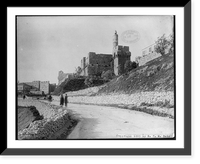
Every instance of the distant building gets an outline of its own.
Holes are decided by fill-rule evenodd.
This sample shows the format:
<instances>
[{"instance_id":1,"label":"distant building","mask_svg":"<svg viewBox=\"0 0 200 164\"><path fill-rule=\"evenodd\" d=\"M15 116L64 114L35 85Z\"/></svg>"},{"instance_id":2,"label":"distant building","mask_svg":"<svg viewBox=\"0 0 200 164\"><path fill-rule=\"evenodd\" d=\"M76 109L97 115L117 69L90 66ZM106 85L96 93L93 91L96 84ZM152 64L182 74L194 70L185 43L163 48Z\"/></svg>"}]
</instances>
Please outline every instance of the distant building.
<instances>
[{"instance_id":1,"label":"distant building","mask_svg":"<svg viewBox=\"0 0 200 164\"><path fill-rule=\"evenodd\" d=\"M101 75L102 72L105 71L112 69L111 63L113 59L112 54L97 54L94 52L89 52L87 57L84 57L81 61L81 67L82 71L80 75L83 76L88 76Z\"/></svg>"},{"instance_id":2,"label":"distant building","mask_svg":"<svg viewBox=\"0 0 200 164\"><path fill-rule=\"evenodd\" d=\"M28 85L25 83L18 83L17 89L18 87L18 93L27 93L31 90L32 86Z\"/></svg>"},{"instance_id":3,"label":"distant building","mask_svg":"<svg viewBox=\"0 0 200 164\"><path fill-rule=\"evenodd\" d=\"M141 56L136 57L135 59L138 64L139 62L139 66L143 65L152 60L161 56L161 54L156 52L155 50L156 46L156 43L152 44L142 49L142 53ZM173 49L174 48L170 46L172 45L169 45L165 50L165 54L169 53L169 52L171 48ZM166 38L167 40L170 39L170 35L167 37Z\"/></svg>"},{"instance_id":4,"label":"distant building","mask_svg":"<svg viewBox=\"0 0 200 164\"><path fill-rule=\"evenodd\" d=\"M32 90L39 90L40 88L40 81L35 81L31 82L25 82L27 85L32 86Z\"/></svg>"},{"instance_id":5,"label":"distant building","mask_svg":"<svg viewBox=\"0 0 200 164\"><path fill-rule=\"evenodd\" d=\"M113 70L115 74L115 75L119 75L121 73L119 72L124 73L124 65L127 60L131 61L130 60L131 53L128 46L124 46L118 45L118 35L116 31L115 32L113 39L113 50L112 54L97 54L94 52L89 52L87 57L84 57L81 61L81 67L82 71L80 75L83 76L97 75L101 75L102 72L109 70Z\"/></svg>"},{"instance_id":6,"label":"distant building","mask_svg":"<svg viewBox=\"0 0 200 164\"><path fill-rule=\"evenodd\" d=\"M32 81L34 82L29 82L19 83L18 86L18 92L22 92L22 90L27 91L25 92L36 93L40 93L44 92L44 94L49 94L50 92L50 85L49 81Z\"/></svg>"},{"instance_id":7,"label":"distant building","mask_svg":"<svg viewBox=\"0 0 200 164\"><path fill-rule=\"evenodd\" d=\"M131 53L129 50L129 47L127 46L118 45L118 35L116 31L115 32L115 33L113 37L113 53L114 63L113 68L114 66L114 71L115 75L118 75L125 72L124 67L126 61L130 61Z\"/></svg>"},{"instance_id":8,"label":"distant building","mask_svg":"<svg viewBox=\"0 0 200 164\"><path fill-rule=\"evenodd\" d=\"M156 44L151 44L153 45L150 45L146 47L143 49L142 50L142 56L140 57L136 57L136 59L135 59L138 64L139 62L139 66L143 65L152 60L161 56L161 54L160 54L156 52L155 53L155 48Z\"/></svg>"}]
</instances>

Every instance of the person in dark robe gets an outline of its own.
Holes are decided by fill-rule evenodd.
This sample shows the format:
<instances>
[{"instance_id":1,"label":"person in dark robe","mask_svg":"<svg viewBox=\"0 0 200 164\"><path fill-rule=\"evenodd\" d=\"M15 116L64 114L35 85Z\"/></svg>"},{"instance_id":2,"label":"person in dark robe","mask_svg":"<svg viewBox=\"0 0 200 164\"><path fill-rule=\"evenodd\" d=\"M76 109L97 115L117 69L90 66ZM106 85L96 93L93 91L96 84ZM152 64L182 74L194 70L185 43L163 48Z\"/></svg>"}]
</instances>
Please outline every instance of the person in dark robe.
<instances>
[{"instance_id":1,"label":"person in dark robe","mask_svg":"<svg viewBox=\"0 0 200 164\"><path fill-rule=\"evenodd\" d=\"M52 99L51 93L48 98L48 99L51 103Z\"/></svg>"},{"instance_id":2,"label":"person in dark robe","mask_svg":"<svg viewBox=\"0 0 200 164\"><path fill-rule=\"evenodd\" d=\"M65 100L65 105L67 108L68 98L67 94L66 93L64 100Z\"/></svg>"},{"instance_id":3,"label":"person in dark robe","mask_svg":"<svg viewBox=\"0 0 200 164\"><path fill-rule=\"evenodd\" d=\"M60 104L62 107L64 103L64 99L63 94L61 94L60 99Z\"/></svg>"}]
</instances>

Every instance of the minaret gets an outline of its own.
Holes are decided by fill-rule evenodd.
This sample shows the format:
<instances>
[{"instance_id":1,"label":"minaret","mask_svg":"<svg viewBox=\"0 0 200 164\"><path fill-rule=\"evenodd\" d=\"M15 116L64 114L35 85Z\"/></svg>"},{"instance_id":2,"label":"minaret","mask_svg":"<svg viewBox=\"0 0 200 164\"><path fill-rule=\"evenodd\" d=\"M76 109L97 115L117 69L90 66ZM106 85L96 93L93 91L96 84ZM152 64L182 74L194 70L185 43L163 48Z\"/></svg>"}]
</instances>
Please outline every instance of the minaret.
<instances>
[{"instance_id":1,"label":"minaret","mask_svg":"<svg viewBox=\"0 0 200 164\"><path fill-rule=\"evenodd\" d=\"M115 33L113 37L113 52L114 54L114 50L116 49L116 46L118 46L118 35L116 30L115 29Z\"/></svg>"}]
</instances>

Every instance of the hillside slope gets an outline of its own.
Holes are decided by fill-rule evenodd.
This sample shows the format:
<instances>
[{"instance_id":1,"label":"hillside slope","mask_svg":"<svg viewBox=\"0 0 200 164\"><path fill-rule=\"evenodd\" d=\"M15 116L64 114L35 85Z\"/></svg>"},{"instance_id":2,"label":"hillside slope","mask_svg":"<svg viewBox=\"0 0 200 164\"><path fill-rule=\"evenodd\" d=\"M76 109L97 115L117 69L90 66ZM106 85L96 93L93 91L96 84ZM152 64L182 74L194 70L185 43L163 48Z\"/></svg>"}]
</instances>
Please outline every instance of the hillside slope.
<instances>
[{"instance_id":1,"label":"hillside slope","mask_svg":"<svg viewBox=\"0 0 200 164\"><path fill-rule=\"evenodd\" d=\"M74 91L86 88L87 87L84 83L85 79L81 78L80 79L76 78L77 79L67 79L63 82L55 89L53 94L58 95L65 92L70 91Z\"/></svg>"},{"instance_id":2,"label":"hillside slope","mask_svg":"<svg viewBox=\"0 0 200 164\"><path fill-rule=\"evenodd\" d=\"M175 55L172 54L168 55L162 56L151 61L142 66L139 67L133 70L114 79L108 83L104 87L99 90L97 94L114 93L119 93L130 94L138 92L155 91L174 91L174 56Z\"/></svg>"},{"instance_id":3,"label":"hillside slope","mask_svg":"<svg viewBox=\"0 0 200 164\"><path fill-rule=\"evenodd\" d=\"M174 54L162 56L149 62L144 65L137 68L133 70L128 73L122 75L115 78L109 82L103 85L70 92L66 92L69 97L69 103L106 106L110 106L122 108L144 112L149 114L161 116L166 117L174 118L174 89L175 85L174 74ZM54 100L59 101L59 97L54 96Z\"/></svg>"}]
</instances>

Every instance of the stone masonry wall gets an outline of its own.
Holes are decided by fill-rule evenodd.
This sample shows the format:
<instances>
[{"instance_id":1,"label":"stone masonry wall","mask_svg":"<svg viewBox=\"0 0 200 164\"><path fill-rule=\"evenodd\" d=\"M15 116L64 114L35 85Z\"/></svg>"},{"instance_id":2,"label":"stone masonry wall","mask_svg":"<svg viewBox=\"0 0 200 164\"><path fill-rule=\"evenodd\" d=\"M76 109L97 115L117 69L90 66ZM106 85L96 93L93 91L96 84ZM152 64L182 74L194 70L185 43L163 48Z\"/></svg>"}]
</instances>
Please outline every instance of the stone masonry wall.
<instances>
[{"instance_id":1,"label":"stone masonry wall","mask_svg":"<svg viewBox=\"0 0 200 164\"><path fill-rule=\"evenodd\" d=\"M97 75L98 73L100 74L104 71L106 71L112 69L111 64L112 59L112 55L110 54L97 54L93 52L90 52L88 55L88 57L81 61L82 70L81 74L82 76ZM84 64L83 64L84 62L83 61L85 60L85 66L83 69Z\"/></svg>"},{"instance_id":2,"label":"stone masonry wall","mask_svg":"<svg viewBox=\"0 0 200 164\"><path fill-rule=\"evenodd\" d=\"M139 66L143 65L152 60L161 56L161 54L154 52L152 53L151 53L147 55L140 58L138 62L139 62Z\"/></svg>"},{"instance_id":3,"label":"stone masonry wall","mask_svg":"<svg viewBox=\"0 0 200 164\"><path fill-rule=\"evenodd\" d=\"M110 66L110 62L112 61L112 55L110 54L111 55L105 54L99 54L93 55L94 54L90 55L89 56L89 64L93 65L91 64L105 65Z\"/></svg>"},{"instance_id":4,"label":"stone masonry wall","mask_svg":"<svg viewBox=\"0 0 200 164\"><path fill-rule=\"evenodd\" d=\"M140 107L141 103L154 104L158 103L156 102L161 102L165 103L165 101L168 101L170 105L174 105L174 92L168 91L170 92L145 92L130 94L131 95L123 94L112 94L108 95L90 96L81 96L69 97L69 102L79 103L83 103L100 104L127 104L125 105L133 104Z\"/></svg>"},{"instance_id":5,"label":"stone masonry wall","mask_svg":"<svg viewBox=\"0 0 200 164\"><path fill-rule=\"evenodd\" d=\"M40 91L44 91L45 94L49 94L50 89L49 84L50 86L49 81L43 81L41 82L40 83Z\"/></svg>"}]
</instances>

